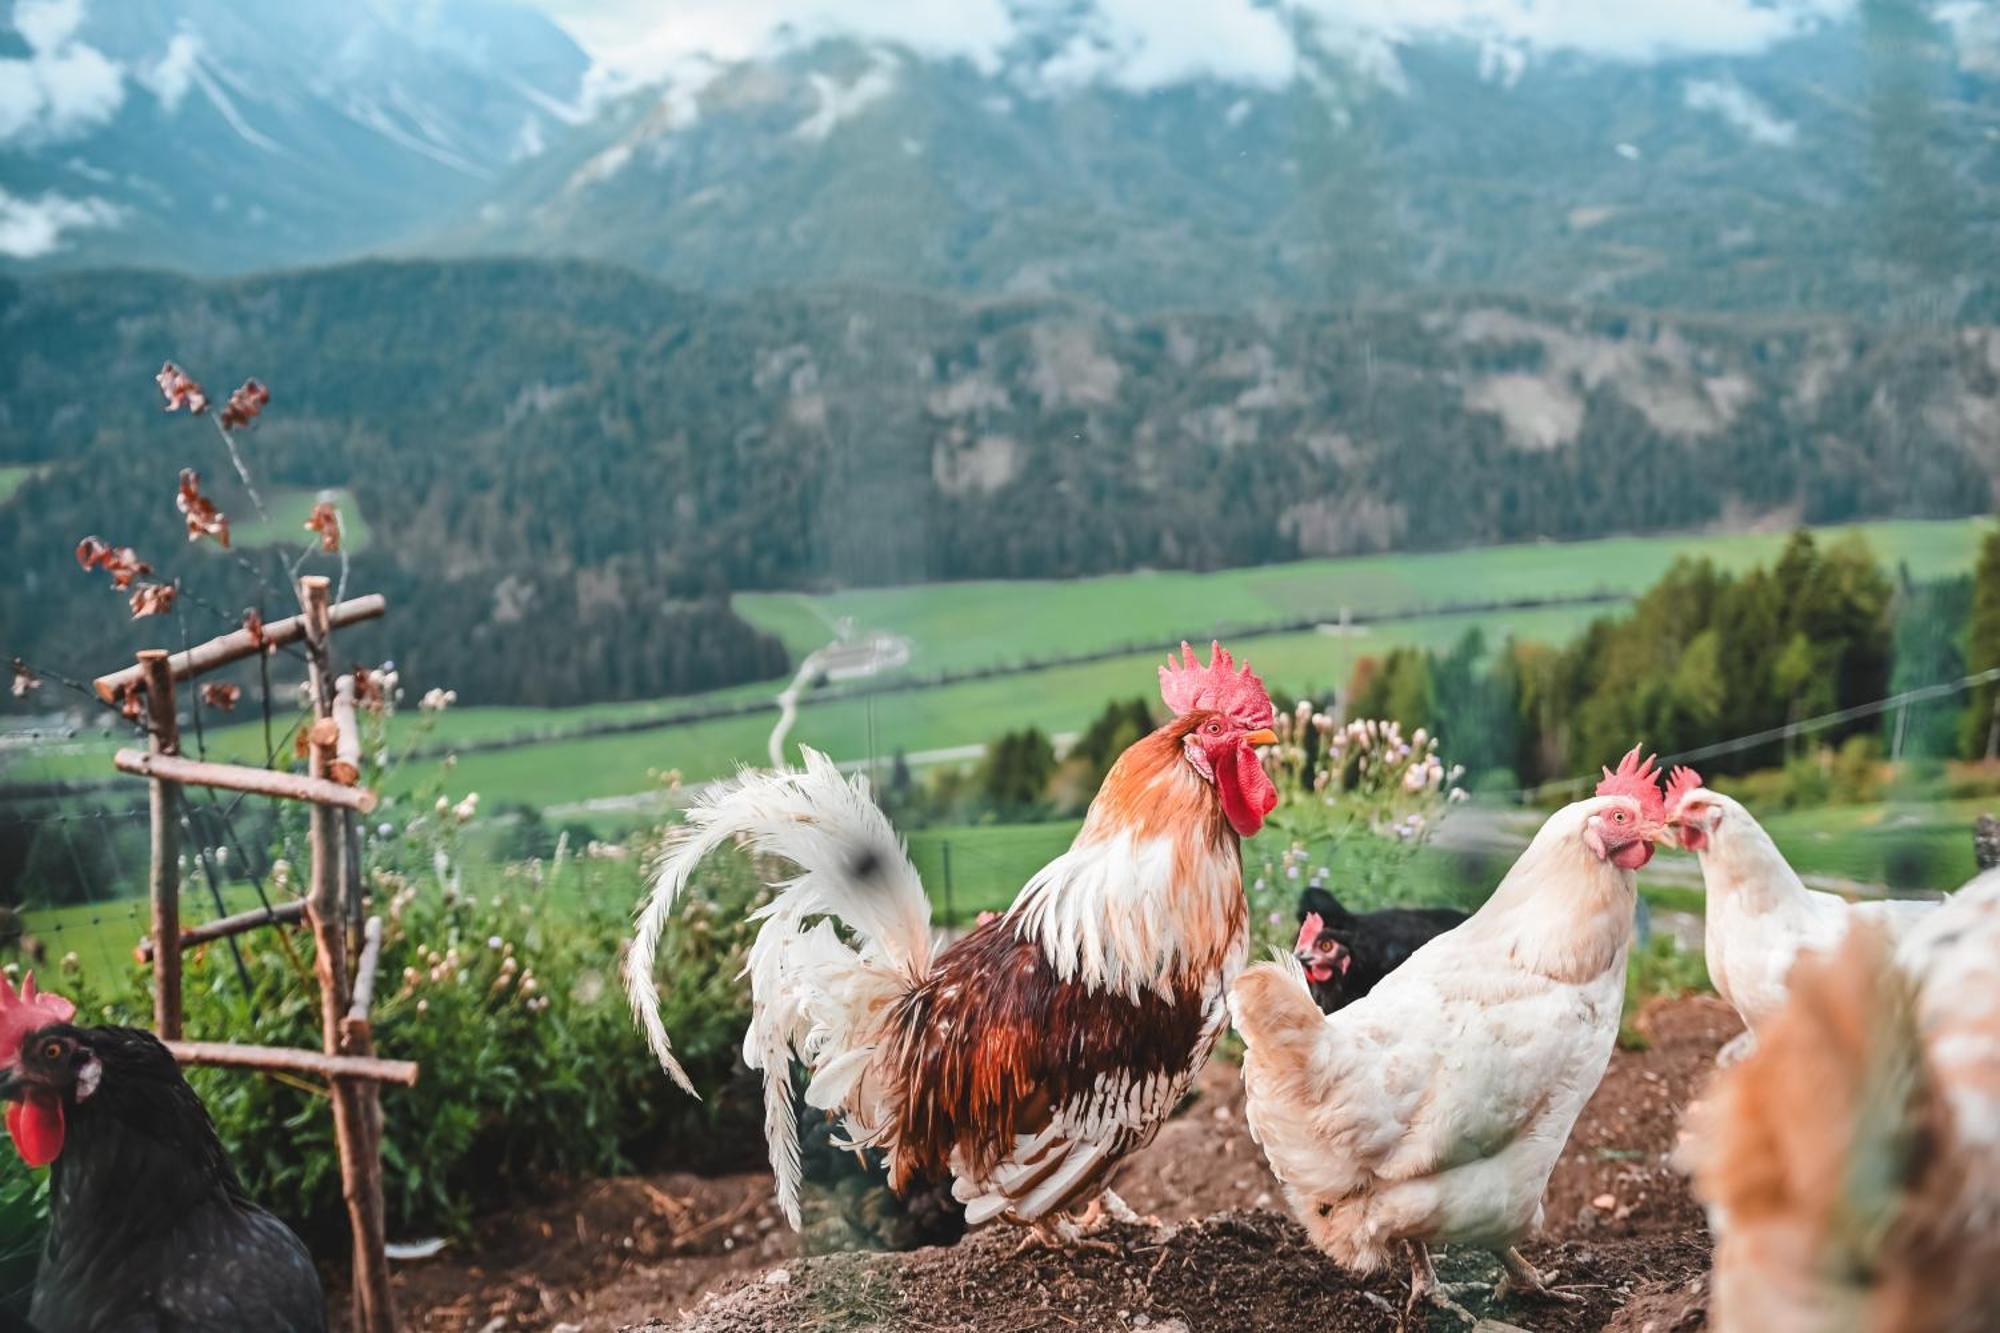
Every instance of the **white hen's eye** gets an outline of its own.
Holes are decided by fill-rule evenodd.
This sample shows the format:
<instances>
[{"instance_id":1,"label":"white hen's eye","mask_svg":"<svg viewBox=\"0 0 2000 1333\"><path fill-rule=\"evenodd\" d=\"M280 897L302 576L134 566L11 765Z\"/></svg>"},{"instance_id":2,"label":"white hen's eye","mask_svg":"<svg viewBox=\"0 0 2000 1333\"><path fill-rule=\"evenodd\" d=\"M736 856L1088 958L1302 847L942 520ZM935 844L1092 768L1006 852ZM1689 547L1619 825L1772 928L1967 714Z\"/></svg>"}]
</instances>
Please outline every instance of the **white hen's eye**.
<instances>
[{"instance_id":1,"label":"white hen's eye","mask_svg":"<svg viewBox=\"0 0 2000 1333\"><path fill-rule=\"evenodd\" d=\"M1616 810L1611 813L1614 821L1621 824L1627 822L1627 813L1622 810Z\"/></svg>"}]
</instances>

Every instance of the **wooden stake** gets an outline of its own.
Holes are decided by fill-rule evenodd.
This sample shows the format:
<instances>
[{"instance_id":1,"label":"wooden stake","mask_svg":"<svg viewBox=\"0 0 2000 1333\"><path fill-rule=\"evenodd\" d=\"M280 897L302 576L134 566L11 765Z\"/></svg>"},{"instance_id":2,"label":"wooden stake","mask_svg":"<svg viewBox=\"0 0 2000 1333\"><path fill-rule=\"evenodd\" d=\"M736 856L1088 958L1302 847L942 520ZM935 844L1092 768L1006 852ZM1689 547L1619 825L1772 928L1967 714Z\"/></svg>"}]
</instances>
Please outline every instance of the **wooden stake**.
<instances>
[{"instance_id":1,"label":"wooden stake","mask_svg":"<svg viewBox=\"0 0 2000 1333\"><path fill-rule=\"evenodd\" d=\"M379 798L369 789L342 785L328 780L248 766L219 763L121 748L114 755L114 764L120 771L179 784L200 785L266 796L312 802L366 813L374 809Z\"/></svg>"},{"instance_id":2,"label":"wooden stake","mask_svg":"<svg viewBox=\"0 0 2000 1333\"><path fill-rule=\"evenodd\" d=\"M396 1320L384 1249L386 1239L379 1148L363 1083L337 1076L332 1083L334 1126L352 1238L355 1327L358 1333L395 1333ZM343 925L339 904L341 845L338 813L332 805L314 802L309 817L310 879L307 908L316 943L316 969L321 991L323 1046L328 1057L372 1057L372 1040L354 1040L347 1020L348 994ZM311 693L317 718L310 734L309 775L326 781L337 758L339 728L334 719L335 683L330 671L329 579L309 575L298 582Z\"/></svg>"},{"instance_id":3,"label":"wooden stake","mask_svg":"<svg viewBox=\"0 0 2000 1333\"><path fill-rule=\"evenodd\" d=\"M364 942L357 965L352 997L347 1017L348 1021L368 1022L379 968L383 934L381 918L372 916L367 920L364 932Z\"/></svg>"},{"instance_id":4,"label":"wooden stake","mask_svg":"<svg viewBox=\"0 0 2000 1333\"><path fill-rule=\"evenodd\" d=\"M329 775L334 781L347 785L354 785L360 777L361 755L353 675L343 674L336 681L331 716L336 726L336 751Z\"/></svg>"},{"instance_id":5,"label":"wooden stake","mask_svg":"<svg viewBox=\"0 0 2000 1333\"><path fill-rule=\"evenodd\" d=\"M248 630L235 631L171 656L168 662L176 682L258 654L272 647L289 645L305 637L304 617L291 617L264 626L260 637L253 637ZM386 601L381 594L373 594L350 600L329 609L329 626L337 628L379 617L386 612ZM104 702L115 702L126 686L143 680L142 669L133 666L98 678L92 684Z\"/></svg>"},{"instance_id":6,"label":"wooden stake","mask_svg":"<svg viewBox=\"0 0 2000 1333\"><path fill-rule=\"evenodd\" d=\"M419 1065L409 1061L374 1058L356 1058L301 1049L204 1042L173 1041L165 1044L180 1064L273 1071L312 1075L342 1082L353 1080L414 1086L419 1079Z\"/></svg>"},{"instance_id":7,"label":"wooden stake","mask_svg":"<svg viewBox=\"0 0 2000 1333\"><path fill-rule=\"evenodd\" d=\"M153 939L174 943L160 950L154 968L154 1029L162 1040L177 1040L183 1033L183 1012L178 895L179 826L176 817L178 784L157 776L150 783L151 859L149 882ZM138 668L145 682L149 731L149 752L156 757L178 755L177 709L167 651L154 649L138 653Z\"/></svg>"},{"instance_id":8,"label":"wooden stake","mask_svg":"<svg viewBox=\"0 0 2000 1333\"><path fill-rule=\"evenodd\" d=\"M302 901L276 903L268 909L261 907L181 930L179 937L182 951L268 925L293 925L304 917L306 904ZM141 939L135 953L141 963L151 963L155 952L152 937Z\"/></svg>"}]
</instances>

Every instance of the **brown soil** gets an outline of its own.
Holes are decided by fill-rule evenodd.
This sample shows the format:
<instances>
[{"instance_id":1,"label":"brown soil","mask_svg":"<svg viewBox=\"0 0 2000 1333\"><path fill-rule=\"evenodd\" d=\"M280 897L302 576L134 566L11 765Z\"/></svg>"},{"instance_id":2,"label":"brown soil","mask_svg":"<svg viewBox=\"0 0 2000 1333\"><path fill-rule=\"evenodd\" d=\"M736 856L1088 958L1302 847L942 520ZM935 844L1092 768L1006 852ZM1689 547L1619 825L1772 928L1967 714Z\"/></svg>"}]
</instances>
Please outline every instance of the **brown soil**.
<instances>
[{"instance_id":1,"label":"brown soil","mask_svg":"<svg viewBox=\"0 0 2000 1333\"><path fill-rule=\"evenodd\" d=\"M1114 1182L1128 1204L1166 1225L1108 1230L1118 1252L1013 1253L1020 1233L991 1227L956 1246L896 1254L840 1254L806 1259L771 1203L768 1175L666 1176L600 1182L541 1208L495 1219L481 1229L474 1252L401 1267L396 1282L408 1328L476 1333L524 1330L605 1333L622 1328L734 1333L793 1327L929 1331L1154 1330L1158 1333L1319 1329L1332 1333L1393 1328L1407 1285L1399 1272L1361 1281L1344 1274L1305 1242L1244 1125L1237 1068L1216 1060L1203 1073L1195 1099ZM1481 1290L1461 1298L1482 1317L1545 1333L1612 1328L1631 1333L1682 1333L1703 1327L1709 1242L1701 1211L1670 1162L1681 1111L1698 1092L1717 1048L1740 1028L1726 1004L1700 997L1653 1004L1637 1021L1648 1048L1619 1053L1580 1122L1547 1192L1545 1232L1523 1251L1581 1303L1514 1301L1495 1306ZM1498 1267L1479 1251L1442 1254L1441 1276L1490 1290Z\"/></svg>"}]
</instances>

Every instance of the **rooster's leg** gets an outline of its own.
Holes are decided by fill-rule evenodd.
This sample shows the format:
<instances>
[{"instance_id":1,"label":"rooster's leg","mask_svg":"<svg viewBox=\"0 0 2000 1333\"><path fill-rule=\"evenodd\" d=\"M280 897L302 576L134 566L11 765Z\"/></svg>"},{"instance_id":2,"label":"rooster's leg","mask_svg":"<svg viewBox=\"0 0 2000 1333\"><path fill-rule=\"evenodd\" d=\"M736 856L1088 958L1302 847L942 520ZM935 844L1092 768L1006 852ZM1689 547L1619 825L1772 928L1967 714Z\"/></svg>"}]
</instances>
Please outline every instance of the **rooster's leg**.
<instances>
[{"instance_id":1,"label":"rooster's leg","mask_svg":"<svg viewBox=\"0 0 2000 1333\"><path fill-rule=\"evenodd\" d=\"M1439 1281L1426 1244L1420 1241L1408 1241L1411 1264L1410 1295L1399 1324L1400 1331L1421 1326L1416 1323L1419 1307L1427 1304L1443 1310L1469 1325L1477 1325L1478 1319L1457 1302Z\"/></svg>"},{"instance_id":2,"label":"rooster's leg","mask_svg":"<svg viewBox=\"0 0 2000 1333\"><path fill-rule=\"evenodd\" d=\"M1582 1303L1583 1297L1573 1292L1563 1291L1549 1285L1555 1274L1543 1275L1512 1246L1495 1252L1506 1273L1495 1292L1497 1297L1504 1297L1513 1292L1574 1304Z\"/></svg>"},{"instance_id":3,"label":"rooster's leg","mask_svg":"<svg viewBox=\"0 0 2000 1333\"><path fill-rule=\"evenodd\" d=\"M1142 1226L1157 1229L1165 1225L1157 1216L1137 1214L1114 1190L1106 1189L1089 1204L1079 1222L1083 1234L1090 1234L1103 1229L1113 1222L1133 1226Z\"/></svg>"}]
</instances>

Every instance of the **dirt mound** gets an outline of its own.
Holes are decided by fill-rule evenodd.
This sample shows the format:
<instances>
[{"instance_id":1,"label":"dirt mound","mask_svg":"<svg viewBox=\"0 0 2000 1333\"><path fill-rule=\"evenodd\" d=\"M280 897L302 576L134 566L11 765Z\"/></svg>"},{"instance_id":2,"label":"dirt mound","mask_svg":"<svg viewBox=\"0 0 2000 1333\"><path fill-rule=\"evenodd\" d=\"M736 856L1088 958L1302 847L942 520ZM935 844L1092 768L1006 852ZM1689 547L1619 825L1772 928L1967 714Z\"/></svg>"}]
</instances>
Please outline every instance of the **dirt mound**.
<instances>
[{"instance_id":1,"label":"dirt mound","mask_svg":"<svg viewBox=\"0 0 2000 1333\"><path fill-rule=\"evenodd\" d=\"M1204 1071L1192 1101L1113 1182L1132 1207L1167 1224L1107 1231L1120 1252L1013 1253L1020 1233L991 1227L956 1246L896 1254L844 1254L805 1259L770 1202L770 1177L758 1173L706 1179L679 1174L599 1183L538 1209L491 1220L473 1251L399 1270L398 1285L409 1328L487 1333L521 1329L603 1333L622 1328L728 1333L786 1327L1024 1333L1029 1330L1152 1330L1156 1333L1244 1333L1309 1326L1330 1333L1393 1328L1407 1288L1401 1271L1355 1280L1312 1249L1285 1213L1281 1193L1245 1127L1239 1069L1218 1059ZM1698 1094L1718 1048L1741 1028L1727 1004L1698 996L1651 1005L1636 1021L1647 1048L1617 1052L1559 1164L1545 1201L1546 1231L1523 1251L1583 1301L1580 1305L1465 1299L1482 1316L1542 1333L1608 1328L1630 1333L1686 1333L1702 1327L1710 1244L1702 1214L1670 1160L1682 1110ZM1490 1290L1499 1273L1488 1255L1463 1249L1439 1257L1442 1277Z\"/></svg>"},{"instance_id":2,"label":"dirt mound","mask_svg":"<svg viewBox=\"0 0 2000 1333\"><path fill-rule=\"evenodd\" d=\"M1026 1330L1230 1330L1234 1333L1291 1333L1302 1326L1344 1333L1395 1329L1408 1286L1402 1272L1354 1279L1328 1263L1290 1219L1268 1211L1234 1212L1165 1228L1115 1227L1102 1234L1118 1251L1017 1252L1018 1234L988 1229L955 1247L895 1255L843 1255L804 1260L735 1282L678 1322L649 1322L636 1328L691 1333L748 1333L799 1326L837 1330L889 1329L926 1333L1021 1333ZM1468 1250L1443 1256L1439 1272L1444 1281L1477 1284L1462 1300L1478 1315L1546 1333L1604 1330L1634 1301L1642 1271L1648 1296L1698 1280L1707 1262L1706 1245L1650 1238L1538 1247L1535 1257L1577 1301L1493 1301L1489 1293L1500 1272L1490 1255Z\"/></svg>"}]
</instances>

